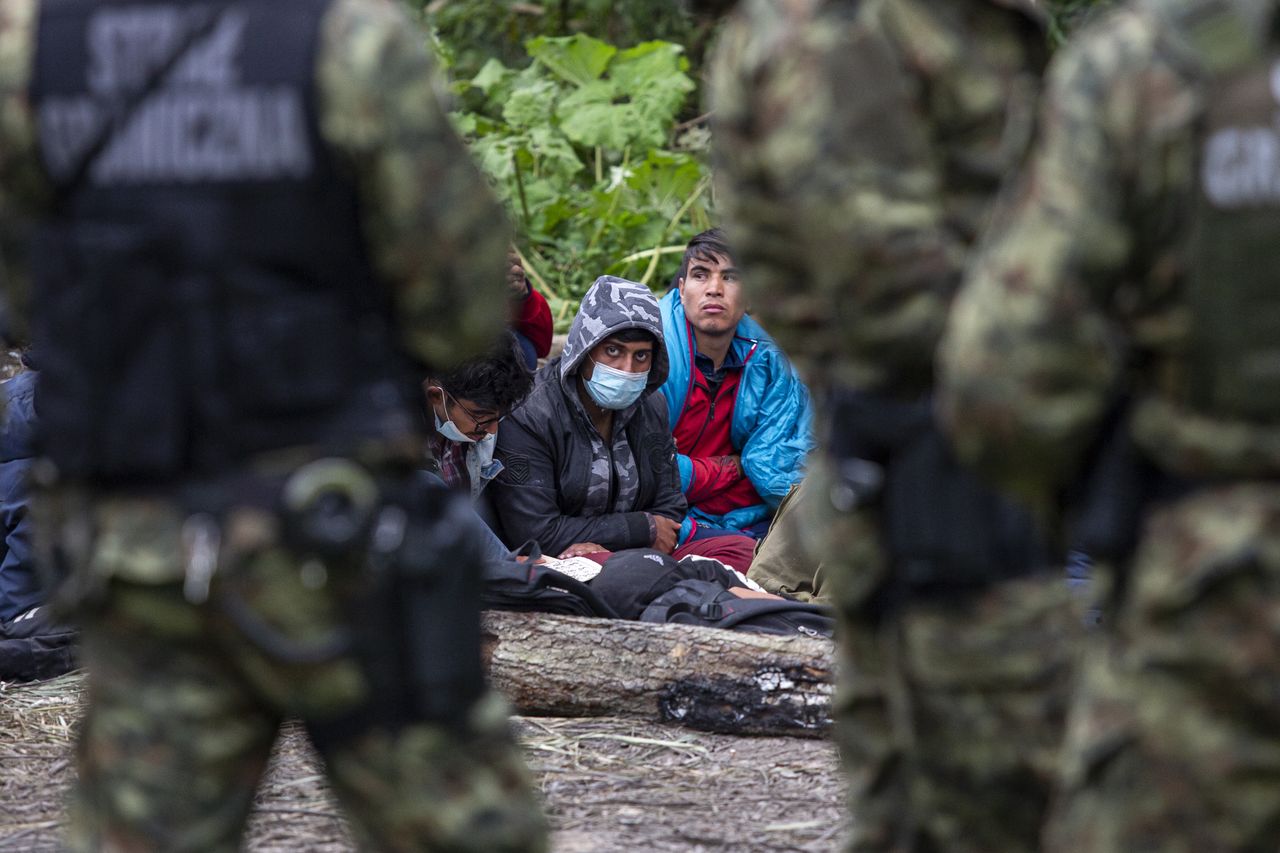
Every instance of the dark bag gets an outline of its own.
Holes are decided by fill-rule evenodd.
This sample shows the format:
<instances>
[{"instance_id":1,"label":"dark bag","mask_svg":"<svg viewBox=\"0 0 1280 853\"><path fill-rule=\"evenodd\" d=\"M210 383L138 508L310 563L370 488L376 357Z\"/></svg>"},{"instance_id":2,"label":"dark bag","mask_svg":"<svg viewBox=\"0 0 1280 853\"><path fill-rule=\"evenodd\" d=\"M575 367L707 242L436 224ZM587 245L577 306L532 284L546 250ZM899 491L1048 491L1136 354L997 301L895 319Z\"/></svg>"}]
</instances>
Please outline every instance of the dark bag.
<instances>
[{"instance_id":1,"label":"dark bag","mask_svg":"<svg viewBox=\"0 0 1280 853\"><path fill-rule=\"evenodd\" d=\"M619 618L618 614L584 583L565 574L534 562L541 555L536 543L528 542L505 560L487 563L481 597L482 608L521 612L542 612L573 616ZM523 562L516 557L527 557Z\"/></svg>"},{"instance_id":2,"label":"dark bag","mask_svg":"<svg viewBox=\"0 0 1280 853\"><path fill-rule=\"evenodd\" d=\"M833 637L835 622L829 609L815 604L788 600L739 598L719 584L707 581L688 579L681 581L651 602L639 619L644 622L686 624L784 636Z\"/></svg>"}]
</instances>

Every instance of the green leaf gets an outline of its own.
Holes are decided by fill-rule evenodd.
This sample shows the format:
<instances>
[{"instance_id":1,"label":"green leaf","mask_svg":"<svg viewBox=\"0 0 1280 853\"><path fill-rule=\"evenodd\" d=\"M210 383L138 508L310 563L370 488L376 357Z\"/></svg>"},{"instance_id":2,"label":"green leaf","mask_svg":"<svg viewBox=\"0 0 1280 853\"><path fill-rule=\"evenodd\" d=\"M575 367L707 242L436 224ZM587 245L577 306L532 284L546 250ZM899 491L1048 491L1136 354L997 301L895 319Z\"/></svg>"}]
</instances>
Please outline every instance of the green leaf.
<instances>
[{"instance_id":1,"label":"green leaf","mask_svg":"<svg viewBox=\"0 0 1280 853\"><path fill-rule=\"evenodd\" d=\"M597 80L602 76L610 61L617 52L617 48L597 39L581 34L568 37L540 37L529 40L526 45L529 54L561 78L577 86L583 86Z\"/></svg>"},{"instance_id":2,"label":"green leaf","mask_svg":"<svg viewBox=\"0 0 1280 853\"><path fill-rule=\"evenodd\" d=\"M475 136L478 126L478 117L473 113L450 112L449 116L452 121L458 133L463 136Z\"/></svg>"},{"instance_id":3,"label":"green leaf","mask_svg":"<svg viewBox=\"0 0 1280 853\"><path fill-rule=\"evenodd\" d=\"M543 80L530 85L521 86L512 91L502 111L504 119L515 128L531 128L551 123L558 89L551 81Z\"/></svg>"},{"instance_id":4,"label":"green leaf","mask_svg":"<svg viewBox=\"0 0 1280 853\"><path fill-rule=\"evenodd\" d=\"M688 61L683 55L683 48L679 45L658 41L649 41L619 53L609 68L609 75L620 93L636 98L655 96L655 90L678 93L681 99L696 88L695 82L684 73L688 67Z\"/></svg>"},{"instance_id":5,"label":"green leaf","mask_svg":"<svg viewBox=\"0 0 1280 853\"><path fill-rule=\"evenodd\" d=\"M542 174L554 175L567 187L572 185L573 176L584 169L584 165L568 140L562 133L549 126L533 127L529 133L530 148L538 159L537 167Z\"/></svg>"},{"instance_id":6,"label":"green leaf","mask_svg":"<svg viewBox=\"0 0 1280 853\"><path fill-rule=\"evenodd\" d=\"M516 73L494 58L490 58L476 75L470 80L470 84L488 95L497 87L507 82Z\"/></svg>"},{"instance_id":7,"label":"green leaf","mask_svg":"<svg viewBox=\"0 0 1280 853\"><path fill-rule=\"evenodd\" d=\"M589 147L602 146L618 151L625 149L635 130L633 112L628 104L613 104L614 88L609 81L598 81L582 87L562 99L556 111L562 131L573 142Z\"/></svg>"}]
</instances>

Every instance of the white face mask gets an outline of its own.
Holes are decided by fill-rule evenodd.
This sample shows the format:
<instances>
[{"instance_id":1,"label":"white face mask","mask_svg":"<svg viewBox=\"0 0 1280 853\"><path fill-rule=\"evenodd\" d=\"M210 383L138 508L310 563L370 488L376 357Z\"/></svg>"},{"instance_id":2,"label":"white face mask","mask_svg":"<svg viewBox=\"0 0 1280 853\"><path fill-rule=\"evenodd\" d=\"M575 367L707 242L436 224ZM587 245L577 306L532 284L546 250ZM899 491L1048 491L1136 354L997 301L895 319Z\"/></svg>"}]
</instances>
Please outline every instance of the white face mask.
<instances>
[{"instance_id":1,"label":"white face mask","mask_svg":"<svg viewBox=\"0 0 1280 853\"><path fill-rule=\"evenodd\" d=\"M431 406L437 433L447 440L458 443L471 444L488 441L496 438L496 433L488 433L481 439L477 440L462 432L450 418L442 419L436 411L433 402ZM442 398L447 394L441 387Z\"/></svg>"},{"instance_id":2,"label":"white face mask","mask_svg":"<svg viewBox=\"0 0 1280 853\"><path fill-rule=\"evenodd\" d=\"M477 440L461 432L456 425L451 419L441 420L438 414L433 411L435 422L436 431L447 440L458 443L464 443L468 444L475 443ZM488 438L493 436L485 436Z\"/></svg>"}]
</instances>

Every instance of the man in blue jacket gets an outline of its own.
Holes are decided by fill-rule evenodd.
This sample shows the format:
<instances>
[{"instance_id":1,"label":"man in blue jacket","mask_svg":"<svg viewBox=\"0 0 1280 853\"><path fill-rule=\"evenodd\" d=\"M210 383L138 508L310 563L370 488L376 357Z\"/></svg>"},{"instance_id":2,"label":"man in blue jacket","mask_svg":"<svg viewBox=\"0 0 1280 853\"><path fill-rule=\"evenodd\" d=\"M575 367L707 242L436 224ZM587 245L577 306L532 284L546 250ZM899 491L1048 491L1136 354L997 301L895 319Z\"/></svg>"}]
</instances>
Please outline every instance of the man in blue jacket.
<instances>
[{"instance_id":1,"label":"man in blue jacket","mask_svg":"<svg viewBox=\"0 0 1280 853\"><path fill-rule=\"evenodd\" d=\"M805 457L813 445L811 434L812 411L808 391L787 359L761 326L746 314L746 302L734 256L719 228L700 233L687 246L677 284L660 302L670 372L662 388L677 449L682 488L690 507L685 534L695 540L713 530L743 531L761 538L779 503L803 477Z\"/></svg>"}]
</instances>

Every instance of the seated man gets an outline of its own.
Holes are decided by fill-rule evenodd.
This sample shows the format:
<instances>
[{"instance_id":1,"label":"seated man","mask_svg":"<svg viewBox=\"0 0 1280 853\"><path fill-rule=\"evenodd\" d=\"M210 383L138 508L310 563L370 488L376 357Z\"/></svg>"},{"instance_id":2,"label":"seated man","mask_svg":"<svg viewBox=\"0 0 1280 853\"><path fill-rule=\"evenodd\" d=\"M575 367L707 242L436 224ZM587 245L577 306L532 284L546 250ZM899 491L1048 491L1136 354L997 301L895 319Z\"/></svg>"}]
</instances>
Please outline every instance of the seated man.
<instances>
[{"instance_id":1,"label":"seated man","mask_svg":"<svg viewBox=\"0 0 1280 853\"><path fill-rule=\"evenodd\" d=\"M691 507L688 536L699 538L699 527L743 531L757 538L764 536L772 514L789 490L803 478L804 461L813 444L811 433L812 412L808 391L787 359L762 328L746 314L746 303L734 258L719 228L698 234L687 246L677 284L660 302L670 371L662 387L678 453L681 487Z\"/></svg>"},{"instance_id":2,"label":"seated man","mask_svg":"<svg viewBox=\"0 0 1280 853\"><path fill-rule=\"evenodd\" d=\"M547 554L562 555L650 547L678 557L694 552L713 557L745 573L754 547L749 537L730 535L680 546L687 505L681 490L665 408L655 391L667 376L667 363L657 301L645 285L608 276L598 279L584 297L568 335L563 353L538 371L533 392L508 418L498 436L498 458L504 466L493 486L493 502L509 547L534 539Z\"/></svg>"},{"instance_id":3,"label":"seated man","mask_svg":"<svg viewBox=\"0 0 1280 853\"><path fill-rule=\"evenodd\" d=\"M512 248L508 253L508 269L507 280L510 304L510 327L515 336L526 365L531 372L536 369L538 359L548 356L552 344L553 334L553 322L549 305L544 296L532 287L518 253Z\"/></svg>"},{"instance_id":4,"label":"seated man","mask_svg":"<svg viewBox=\"0 0 1280 853\"><path fill-rule=\"evenodd\" d=\"M425 379L422 384L432 429L427 444L432 456L431 469L449 486L467 491L474 502L503 466L493 458L500 421L530 393L533 373L525 366L525 358L512 333L507 332L490 353L463 363L447 374Z\"/></svg>"},{"instance_id":5,"label":"seated man","mask_svg":"<svg viewBox=\"0 0 1280 853\"><path fill-rule=\"evenodd\" d=\"M28 370L0 384L5 402L4 412L0 422L0 523L3 539L0 543L0 681L25 681L49 678L68 672L74 665L74 634L69 628L58 626L52 618L34 566L26 479L34 454L32 442L35 425L34 394L37 374Z\"/></svg>"}]
</instances>

